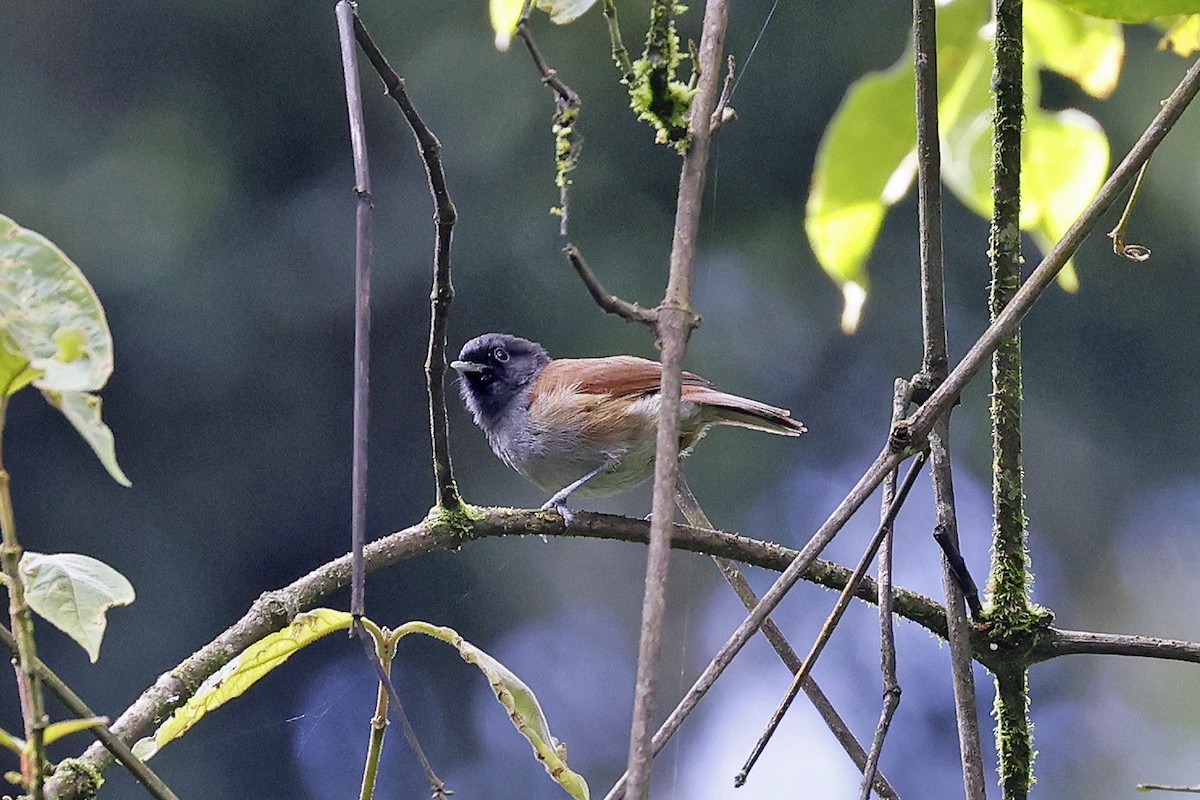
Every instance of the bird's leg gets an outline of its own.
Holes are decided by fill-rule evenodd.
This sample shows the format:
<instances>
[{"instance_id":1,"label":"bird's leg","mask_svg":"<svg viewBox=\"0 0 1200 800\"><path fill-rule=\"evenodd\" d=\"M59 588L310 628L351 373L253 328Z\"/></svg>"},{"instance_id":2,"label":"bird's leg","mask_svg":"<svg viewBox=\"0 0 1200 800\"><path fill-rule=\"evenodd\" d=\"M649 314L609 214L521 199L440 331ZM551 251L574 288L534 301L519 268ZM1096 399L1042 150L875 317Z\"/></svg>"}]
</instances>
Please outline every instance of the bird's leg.
<instances>
[{"instance_id":1,"label":"bird's leg","mask_svg":"<svg viewBox=\"0 0 1200 800\"><path fill-rule=\"evenodd\" d=\"M574 515L567 507L564 502L569 495L609 466L609 464L603 464L554 494L541 508L542 510L555 509L562 516L564 523L569 524L573 521Z\"/></svg>"}]
</instances>

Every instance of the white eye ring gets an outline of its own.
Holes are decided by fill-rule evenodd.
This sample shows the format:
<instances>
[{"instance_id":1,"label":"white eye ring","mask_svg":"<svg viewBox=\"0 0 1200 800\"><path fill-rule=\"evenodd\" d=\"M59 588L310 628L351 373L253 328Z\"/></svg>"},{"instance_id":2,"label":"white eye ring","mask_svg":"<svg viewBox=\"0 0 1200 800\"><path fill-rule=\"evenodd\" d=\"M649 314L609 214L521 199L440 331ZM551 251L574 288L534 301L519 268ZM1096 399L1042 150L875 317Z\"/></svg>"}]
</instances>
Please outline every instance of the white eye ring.
<instances>
[{"instance_id":1,"label":"white eye ring","mask_svg":"<svg viewBox=\"0 0 1200 800\"><path fill-rule=\"evenodd\" d=\"M504 348L498 347L493 351L493 356L498 363L504 363L508 361L510 357L508 352Z\"/></svg>"}]
</instances>

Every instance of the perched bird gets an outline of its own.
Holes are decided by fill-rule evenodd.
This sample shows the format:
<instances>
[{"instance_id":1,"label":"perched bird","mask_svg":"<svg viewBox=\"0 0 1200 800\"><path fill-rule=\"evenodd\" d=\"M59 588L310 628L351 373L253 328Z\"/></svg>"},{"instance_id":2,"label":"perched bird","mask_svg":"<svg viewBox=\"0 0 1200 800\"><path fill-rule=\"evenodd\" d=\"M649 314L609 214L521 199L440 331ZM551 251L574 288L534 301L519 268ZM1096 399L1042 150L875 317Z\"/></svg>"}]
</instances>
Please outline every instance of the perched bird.
<instances>
[{"instance_id":1,"label":"perched bird","mask_svg":"<svg viewBox=\"0 0 1200 800\"><path fill-rule=\"evenodd\" d=\"M661 363L632 356L552 360L540 344L508 334L488 333L468 341L450 366L459 372L462 398L499 459L541 488L554 494L542 508L557 508L569 522L571 516L564 504L568 496L601 497L619 493L644 481L653 474L660 401ZM680 452L684 456L713 425L732 425L797 437L807 430L789 411L719 391L703 378L684 371L680 417Z\"/></svg>"}]
</instances>

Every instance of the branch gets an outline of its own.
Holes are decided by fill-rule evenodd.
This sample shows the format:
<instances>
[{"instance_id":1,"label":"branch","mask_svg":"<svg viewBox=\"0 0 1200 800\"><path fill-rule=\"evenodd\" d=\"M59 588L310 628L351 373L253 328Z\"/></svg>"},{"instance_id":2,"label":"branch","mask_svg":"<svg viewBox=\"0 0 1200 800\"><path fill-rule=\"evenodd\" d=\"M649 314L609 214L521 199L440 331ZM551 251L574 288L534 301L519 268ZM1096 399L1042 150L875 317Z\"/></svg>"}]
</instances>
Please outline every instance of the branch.
<instances>
[{"instance_id":1,"label":"branch","mask_svg":"<svg viewBox=\"0 0 1200 800\"><path fill-rule=\"evenodd\" d=\"M605 289L576 246L569 244L564 248L564 252L596 303L604 311L618 316L630 322L637 322L652 327L656 324L657 317L655 309L647 309L619 298Z\"/></svg>"},{"instance_id":2,"label":"branch","mask_svg":"<svg viewBox=\"0 0 1200 800\"><path fill-rule=\"evenodd\" d=\"M105 724L96 724L89 730L108 751L128 769L138 782L142 784L149 794L157 800L179 800L174 793L144 762L134 755L128 746L111 732ZM34 659L33 667L42 682L73 716L80 719L91 719L99 717L76 693L39 659ZM0 643L15 655L19 650L17 641L8 629L0 624ZM90 786L90 793L95 793L99 786ZM81 785L81 792L89 794Z\"/></svg>"},{"instance_id":3,"label":"branch","mask_svg":"<svg viewBox=\"0 0 1200 800\"><path fill-rule=\"evenodd\" d=\"M718 98L728 10L727 0L706 0L698 62L700 78L690 114L690 146L684 156L680 176L668 282L663 301L656 311L656 337L662 344L662 367L655 458L651 531L647 560L637 672L628 757L629 796L635 800L648 798L652 745L653 708L664 613L670 551L670 538L679 460L679 427L682 384L682 364L689 336L698 322L691 306L691 283L709 150L711 117Z\"/></svg>"},{"instance_id":4,"label":"branch","mask_svg":"<svg viewBox=\"0 0 1200 800\"><path fill-rule=\"evenodd\" d=\"M351 612L358 617L364 616L365 594L361 554L366 538L367 461L369 390L370 288L372 252L372 196L357 55L352 33L355 12L353 4L347 0L340 0L335 7L347 103L355 180L356 211L355 282L355 309L352 446L352 550L354 561L354 579L352 585Z\"/></svg>"},{"instance_id":5,"label":"branch","mask_svg":"<svg viewBox=\"0 0 1200 800\"><path fill-rule=\"evenodd\" d=\"M866 774L868 770L868 755L812 677L806 675L799 684L814 707L860 771ZM713 556L713 561L748 611L758 603L758 597L744 576L737 562L730 559ZM801 659L774 621L768 617L762 628L762 633L791 673L796 674L802 667ZM713 526L681 473L676 493L677 505L691 525L710 530ZM898 795L884 776L870 769L871 778L865 781L866 785L875 789L881 797L898 800Z\"/></svg>"},{"instance_id":6,"label":"branch","mask_svg":"<svg viewBox=\"0 0 1200 800\"><path fill-rule=\"evenodd\" d=\"M110 727L111 732L127 745L148 734L157 722L185 703L204 680L250 645L288 625L298 613L316 606L350 583L351 559L348 554L323 565L285 587L262 594L239 620L175 667L163 674ZM506 536L533 536L602 539L640 544L648 542L649 523L643 520L577 510L569 527L558 515L534 510L470 507L471 519L464 528L460 518L437 508L425 520L365 545L364 564L368 573L432 552L457 552L471 542ZM1200 643L1049 629L1037 661L1075 653L1113 653L1179 660L1200 664ZM790 570L801 554L792 548L731 533L677 525L672 530L671 547L684 551L725 558L774 571ZM944 640L946 636L946 620L940 603L899 586L895 590L895 613ZM851 577L849 568L818 559L801 575L805 580L838 592ZM96 743L82 755L83 766L100 772L113 763L112 754ZM58 773L47 782L47 796L64 798L77 796ZM981 636L976 644L976 659L991 670L997 656ZM868 575L854 596L873 605L877 600L877 584ZM1138 648L1125 646L1140 641Z\"/></svg>"},{"instance_id":7,"label":"branch","mask_svg":"<svg viewBox=\"0 0 1200 800\"><path fill-rule=\"evenodd\" d=\"M453 227L457 219L457 212L450 198L440 155L441 143L423 121L406 94L404 81L389 64L356 15L353 20L356 39L385 86L387 95L395 100L414 134L427 174L429 186L435 208L436 243L434 252L430 334L425 369L427 380L437 506L450 509L461 507L462 501L454 480L449 450L447 413L445 400L446 338L449 310L454 294L451 278L451 264L450 255Z\"/></svg>"},{"instance_id":8,"label":"branch","mask_svg":"<svg viewBox=\"0 0 1200 800\"><path fill-rule=\"evenodd\" d=\"M942 230L939 120L938 107L936 5L935 0L914 0L913 9L917 135L917 178L918 188L923 347L921 387L925 392L943 383L948 373L948 341L945 318L945 284ZM932 483L936 520L935 537L943 547L942 571L949 629L952 685L965 795L969 800L983 800L986 796L981 741L971 657L970 628L963 609L965 583L960 589L959 576L971 581L959 551L949 440L950 411L946 412L929 433ZM973 616L978 613L979 601L975 590L968 597Z\"/></svg>"}]
</instances>

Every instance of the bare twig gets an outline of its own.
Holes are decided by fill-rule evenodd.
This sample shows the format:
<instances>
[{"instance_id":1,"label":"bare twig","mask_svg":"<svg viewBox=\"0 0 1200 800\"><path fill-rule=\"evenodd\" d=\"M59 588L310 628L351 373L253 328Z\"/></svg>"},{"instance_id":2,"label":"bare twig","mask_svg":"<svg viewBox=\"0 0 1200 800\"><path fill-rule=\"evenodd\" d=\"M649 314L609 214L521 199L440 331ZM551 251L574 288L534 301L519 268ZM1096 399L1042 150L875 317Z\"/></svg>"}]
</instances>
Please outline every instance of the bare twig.
<instances>
[{"instance_id":1,"label":"bare twig","mask_svg":"<svg viewBox=\"0 0 1200 800\"><path fill-rule=\"evenodd\" d=\"M605 289L576 246L571 243L564 248L564 252L596 303L603 310L631 322L638 322L653 327L657 318L655 310L643 308L637 304L626 301L609 292Z\"/></svg>"},{"instance_id":2,"label":"bare twig","mask_svg":"<svg viewBox=\"0 0 1200 800\"><path fill-rule=\"evenodd\" d=\"M106 724L98 724L88 729L108 751L127 768L137 781L142 784L149 794L157 800L179 800L169 786L140 759L134 755L128 746L111 732ZM100 717L81 698L46 665L39 660L35 660L33 666L43 684L71 714L80 719L88 719ZM17 641L6 627L0 624L0 642L15 655L19 652Z\"/></svg>"},{"instance_id":3,"label":"bare twig","mask_svg":"<svg viewBox=\"0 0 1200 800\"><path fill-rule=\"evenodd\" d=\"M1139 791L1163 791L1179 793L1187 793L1200 794L1200 785L1187 787L1183 786L1174 786L1155 784L1138 784L1135 788Z\"/></svg>"},{"instance_id":4,"label":"bare twig","mask_svg":"<svg viewBox=\"0 0 1200 800\"><path fill-rule=\"evenodd\" d=\"M898 681L894 632L892 567L893 563L894 525L887 524L880 548L877 565L878 598L882 685L882 706L874 734L863 780L860 786L860 800L869 800L872 779L876 773L884 742L901 698L901 687ZM909 382L897 377L894 384L892 423L896 424L905 417L911 395ZM881 520L885 520L896 495L896 474L894 471L883 483L881 494Z\"/></svg>"},{"instance_id":5,"label":"bare twig","mask_svg":"<svg viewBox=\"0 0 1200 800\"><path fill-rule=\"evenodd\" d=\"M711 117L710 126L711 132L715 133L722 126L737 119L737 113L733 108L727 107L735 82L735 58L730 54L727 58L727 68L724 81L722 85L721 93Z\"/></svg>"},{"instance_id":6,"label":"bare twig","mask_svg":"<svg viewBox=\"0 0 1200 800\"><path fill-rule=\"evenodd\" d=\"M430 405L430 418L433 458L438 507L457 510L462 503L453 475L449 450L447 414L445 397L446 335L450 307L454 293L451 278L451 248L453 227L457 219L457 213L450 197L440 154L441 143L420 117L406 93L404 80L395 72L374 42L356 14L353 21L356 39L385 86L387 95L394 99L414 134L427 174L430 191L435 205L434 218L436 237L433 264L433 285L431 293L431 318L429 342L425 367Z\"/></svg>"},{"instance_id":7,"label":"bare twig","mask_svg":"<svg viewBox=\"0 0 1200 800\"><path fill-rule=\"evenodd\" d=\"M945 318L944 264L942 235L940 149L938 110L936 0L913 0L917 136L917 165L922 303L923 353L921 383L926 391L944 382L948 371L948 345ZM947 613L955 710L965 795L968 800L982 800L986 795L980 731L971 656L970 629L963 610L964 592L974 616L980 611L979 597L959 550L949 442L950 410L932 427L929 437L932 481L936 518L935 537L943 551L942 571Z\"/></svg>"},{"instance_id":8,"label":"bare twig","mask_svg":"<svg viewBox=\"0 0 1200 800\"><path fill-rule=\"evenodd\" d=\"M682 386L682 363L691 331L698 322L691 306L691 282L709 150L711 115L718 98L722 56L728 13L728 0L706 0L697 68L701 76L692 106L689 147L683 158L678 191L668 283L662 304L657 308L655 333L662 346L662 368L653 489L652 519L642 611L642 620L628 762L629 796L635 800L644 800L649 795L650 769L653 753L651 734L669 563L671 525L678 468L680 403Z\"/></svg>"},{"instance_id":9,"label":"bare twig","mask_svg":"<svg viewBox=\"0 0 1200 800\"><path fill-rule=\"evenodd\" d=\"M840 621L856 589L863 579L883 540L893 523L926 459L926 453L920 453L916 457L891 504L887 508L876 532L826 620L804 661L764 731L735 780L735 786L744 785L750 771L766 746L798 692L800 682L811 670Z\"/></svg>"},{"instance_id":10,"label":"bare twig","mask_svg":"<svg viewBox=\"0 0 1200 800\"><path fill-rule=\"evenodd\" d=\"M335 8L337 18L355 175L356 216L355 277L355 312L352 457L352 549L354 563L354 578L352 582L351 613L360 618L364 613L365 584L362 561L366 522L369 373L370 287L372 251L372 196L358 67L357 51L353 37L354 5L347 0L341 0Z\"/></svg>"},{"instance_id":11,"label":"bare twig","mask_svg":"<svg viewBox=\"0 0 1200 800\"><path fill-rule=\"evenodd\" d=\"M819 714L860 771L865 773L868 763L867 754L814 679L810 675L801 682L801 687ZM737 561L713 555L713 561L746 608L752 610L759 598L743 575ZM677 485L676 502L688 522L695 527L712 529L712 524L681 473ZM774 621L769 618L764 621L762 632L789 671L794 674L803 666L800 658ZM874 787L881 797L898 799L898 795L883 775L873 772L868 784Z\"/></svg>"}]
</instances>

